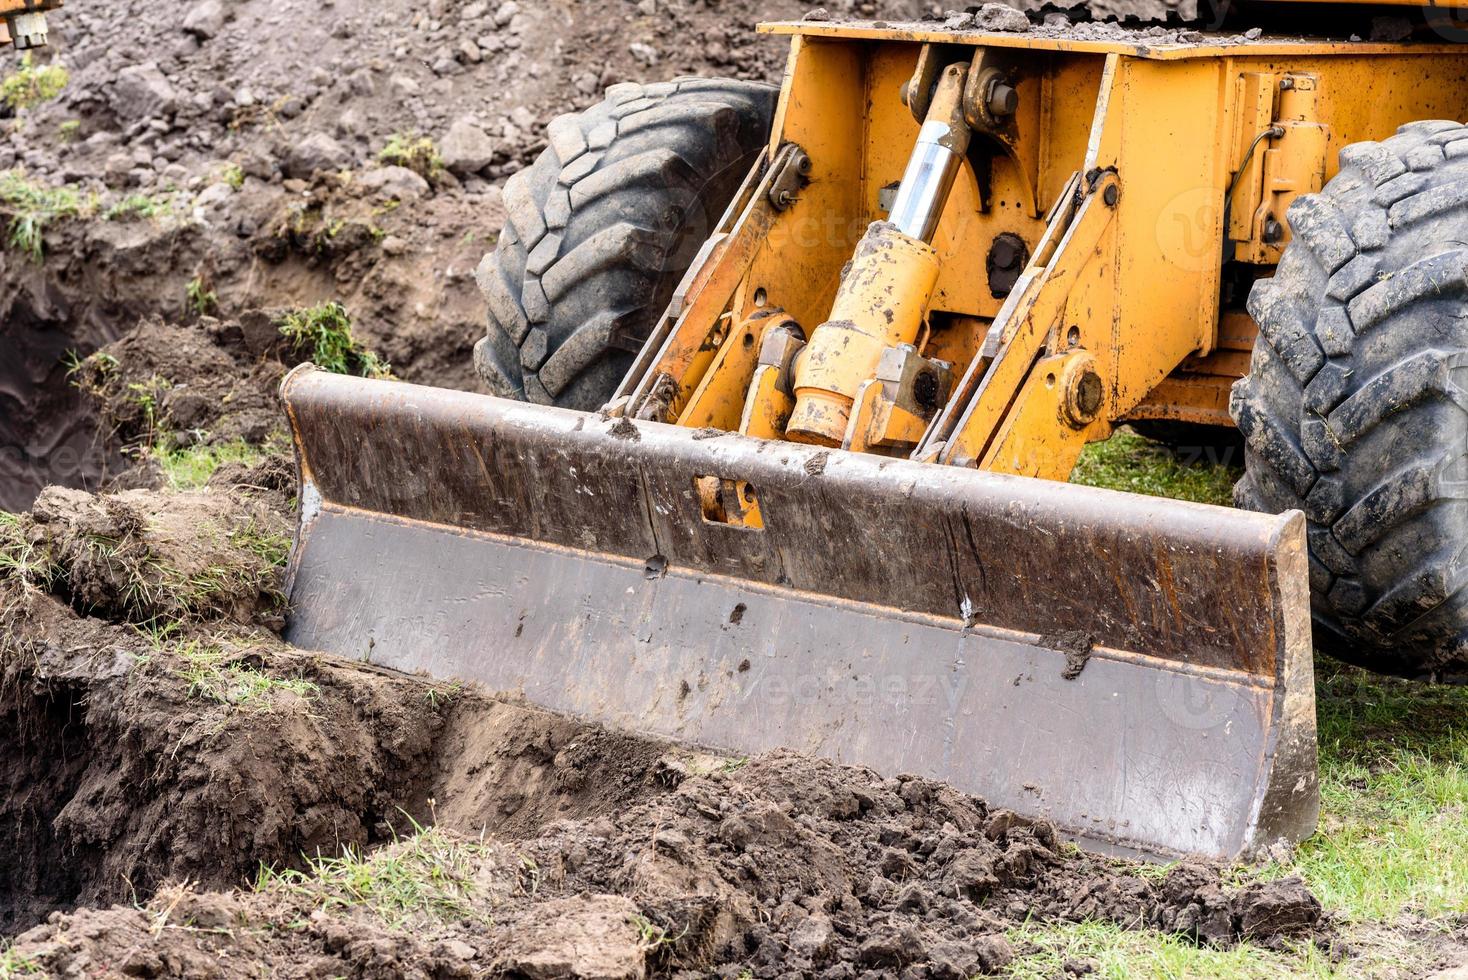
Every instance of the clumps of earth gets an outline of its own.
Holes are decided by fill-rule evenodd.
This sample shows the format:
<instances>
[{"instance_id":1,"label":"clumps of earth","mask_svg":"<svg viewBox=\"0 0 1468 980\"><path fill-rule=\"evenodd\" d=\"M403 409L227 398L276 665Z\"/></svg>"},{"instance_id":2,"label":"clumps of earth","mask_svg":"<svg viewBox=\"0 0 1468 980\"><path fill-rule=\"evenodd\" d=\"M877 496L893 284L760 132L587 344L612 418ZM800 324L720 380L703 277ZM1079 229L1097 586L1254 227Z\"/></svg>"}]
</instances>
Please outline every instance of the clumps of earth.
<instances>
[{"instance_id":1,"label":"clumps of earth","mask_svg":"<svg viewBox=\"0 0 1468 980\"><path fill-rule=\"evenodd\" d=\"M0 901L7 963L47 977L122 976L614 977L775 976L957 978L998 971L1030 951L1026 925L1097 920L1225 947L1244 940L1268 946L1331 938L1319 904L1299 879L1232 884L1227 869L1187 863L1161 872L1081 854L1044 821L1030 821L932 780L845 767L784 751L744 760L588 725L502 696L293 648L281 639L295 471L267 417L276 381L293 357L267 314L181 324L146 318L81 366L83 393L113 428L147 436L127 407L136 378L171 378L151 420L166 429L185 420L252 450L191 476L187 489L137 489L158 474L121 475L113 490L45 490L28 513L0 518L0 812L0 879L11 884ZM207 458L219 446L205 439L173 448Z\"/></svg>"}]
</instances>

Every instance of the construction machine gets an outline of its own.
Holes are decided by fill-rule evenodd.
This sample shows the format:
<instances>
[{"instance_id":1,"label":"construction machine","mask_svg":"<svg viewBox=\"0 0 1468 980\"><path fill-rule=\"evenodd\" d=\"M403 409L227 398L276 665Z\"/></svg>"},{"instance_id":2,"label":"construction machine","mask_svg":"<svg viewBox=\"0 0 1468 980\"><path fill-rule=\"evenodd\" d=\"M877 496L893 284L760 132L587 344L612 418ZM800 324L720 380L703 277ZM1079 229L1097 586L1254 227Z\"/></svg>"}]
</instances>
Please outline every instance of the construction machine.
<instances>
[{"instance_id":1,"label":"construction machine","mask_svg":"<svg viewBox=\"0 0 1468 980\"><path fill-rule=\"evenodd\" d=\"M1076 30L986 31L967 15L922 25L808 20L761 27L792 42L782 86L700 79L610 87L602 104L552 121L545 155L506 184L507 225L479 271L490 321L474 360L492 396L295 370L282 386L301 474L300 523L291 566L292 641L393 668L479 682L557 711L744 754L786 746L880 771L938 777L1104 850L1233 858L1313 832L1318 811L1312 640L1375 668L1419 675L1464 662L1468 624L1462 532L1468 275L1468 61L1448 20L1402 41L1347 40L1332 7L1310 37ZM1084 448L1131 422L1238 427L1247 447L1237 510L1117 493L1066 483ZM1468 0L1445 0L1432 14L1468 11Z\"/></svg>"},{"instance_id":2,"label":"construction machine","mask_svg":"<svg viewBox=\"0 0 1468 980\"><path fill-rule=\"evenodd\" d=\"M1447 29L1398 40L1047 30L987 32L958 18L945 24L780 23L761 28L793 42L782 86L700 79L611 87L601 105L551 122L545 155L505 186L509 221L479 271L490 323L474 358L494 397L297 371L283 385L302 475L302 516L292 568L293 641L401 669L472 680L559 711L746 754L787 746L880 771L935 776L1107 851L1234 858L1313 832L1318 812L1312 641L1376 668L1417 675L1463 663L1468 626L1463 535L1468 285L1468 58ZM1083 448L1130 422L1238 427L1247 448L1234 510L1069 485Z\"/></svg>"}]
</instances>

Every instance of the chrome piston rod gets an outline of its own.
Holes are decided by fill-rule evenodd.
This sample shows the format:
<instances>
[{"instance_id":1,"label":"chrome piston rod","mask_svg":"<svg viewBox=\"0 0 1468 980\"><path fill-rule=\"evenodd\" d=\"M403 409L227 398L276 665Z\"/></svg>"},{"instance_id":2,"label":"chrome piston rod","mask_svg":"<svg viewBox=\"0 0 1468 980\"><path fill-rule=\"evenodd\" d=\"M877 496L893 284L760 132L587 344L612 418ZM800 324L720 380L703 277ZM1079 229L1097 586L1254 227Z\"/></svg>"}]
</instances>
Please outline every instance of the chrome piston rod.
<instances>
[{"instance_id":1,"label":"chrome piston rod","mask_svg":"<svg viewBox=\"0 0 1468 980\"><path fill-rule=\"evenodd\" d=\"M946 121L931 119L922 126L919 137L901 182L889 219L904 234L927 243L931 243L964 159L963 150L953 148L956 141L967 144L968 136L966 129L957 129Z\"/></svg>"}]
</instances>

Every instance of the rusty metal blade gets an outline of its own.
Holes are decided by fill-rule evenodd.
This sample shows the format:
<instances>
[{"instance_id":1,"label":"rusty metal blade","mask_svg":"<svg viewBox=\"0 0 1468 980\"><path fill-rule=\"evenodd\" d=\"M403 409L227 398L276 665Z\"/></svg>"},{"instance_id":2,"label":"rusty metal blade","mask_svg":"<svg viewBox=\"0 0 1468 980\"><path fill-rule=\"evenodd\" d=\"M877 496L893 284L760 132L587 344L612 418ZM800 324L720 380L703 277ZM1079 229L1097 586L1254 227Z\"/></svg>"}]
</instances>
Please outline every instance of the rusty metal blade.
<instances>
[{"instance_id":1,"label":"rusty metal blade","mask_svg":"<svg viewBox=\"0 0 1468 980\"><path fill-rule=\"evenodd\" d=\"M1272 517L1053 483L586 415L470 394L297 371L284 384L303 476L301 525L292 567L293 642L398 669L480 682L561 712L746 754L787 746L887 773L923 773L1025 814L1045 816L1089 846L1229 858L1314 829L1318 806L1310 634L1302 516ZM694 483L701 476L749 482L758 497L763 530L708 520Z\"/></svg>"}]
</instances>

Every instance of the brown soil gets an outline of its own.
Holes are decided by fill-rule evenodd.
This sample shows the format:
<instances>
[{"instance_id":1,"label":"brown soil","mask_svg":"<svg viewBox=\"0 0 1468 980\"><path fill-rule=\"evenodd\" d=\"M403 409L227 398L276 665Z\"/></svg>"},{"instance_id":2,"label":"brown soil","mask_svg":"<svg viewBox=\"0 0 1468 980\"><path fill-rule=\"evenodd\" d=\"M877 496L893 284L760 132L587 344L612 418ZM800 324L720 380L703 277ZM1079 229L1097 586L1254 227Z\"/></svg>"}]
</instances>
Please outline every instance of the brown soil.
<instances>
[{"instance_id":1,"label":"brown soil","mask_svg":"<svg viewBox=\"0 0 1468 980\"><path fill-rule=\"evenodd\" d=\"M1227 945L1243 935L1267 943L1318 931L1320 907L1297 881L1226 889L1216 869L1181 866L1160 881L1062 847L1049 826L1028 824L941 785L914 778L888 779L791 754L728 761L590 727L501 700L291 650L233 618L207 624L228 655L222 663L312 685L305 694L283 688L246 704L201 694L176 641L160 646L11 582L6 584L10 637L3 654L5 800L0 819L9 841L0 878L12 883L0 919L17 940L11 954L51 975L198 976L274 976L667 975L719 966L722 974L880 975L916 967L911 976L960 977L1001 968L1015 954L1001 934L1024 920L1103 918ZM379 845L412 832L413 821L446 829L392 843L368 862L379 869L447 849L458 902L400 909L380 895L313 878L278 878L257 891L239 890L262 865L300 868L304 856Z\"/></svg>"},{"instance_id":2,"label":"brown soil","mask_svg":"<svg viewBox=\"0 0 1468 980\"><path fill-rule=\"evenodd\" d=\"M204 491L48 489L28 514L0 524L0 754L10 760L0 792L0 832L13 844L0 858L0 932L17 938L11 955L50 975L199 976L257 976L260 963L279 976L627 976L719 972L752 974L964 976L999 968L1015 954L1002 934L1021 922L1099 918L1227 946L1244 936L1265 944L1321 933L1320 906L1297 881L1228 889L1217 868L1181 867L1162 879L1078 853L1045 824L1031 824L937 783L846 768L788 753L737 761L579 723L506 699L289 648L278 639L294 479L281 455L254 466L222 467ZM138 323L80 372L82 385L119 439L146 441L147 425L185 426L254 441L270 430L273 388L289 360L266 314L180 325L151 318ZM428 865L457 882L449 901L396 904L311 873L248 887L263 865L284 872L345 851L370 854L369 870ZM150 423L132 413L131 386L154 375L172 378Z\"/></svg>"}]
</instances>

